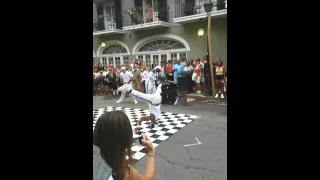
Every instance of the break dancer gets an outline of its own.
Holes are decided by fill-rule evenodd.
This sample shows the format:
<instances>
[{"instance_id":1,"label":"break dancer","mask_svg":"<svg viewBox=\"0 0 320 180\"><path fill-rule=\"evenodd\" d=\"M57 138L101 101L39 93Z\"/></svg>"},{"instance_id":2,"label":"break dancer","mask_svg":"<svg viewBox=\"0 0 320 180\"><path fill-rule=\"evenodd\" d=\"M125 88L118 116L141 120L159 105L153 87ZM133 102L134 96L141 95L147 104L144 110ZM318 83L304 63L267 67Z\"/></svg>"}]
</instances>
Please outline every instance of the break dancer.
<instances>
[{"instance_id":1,"label":"break dancer","mask_svg":"<svg viewBox=\"0 0 320 180\"><path fill-rule=\"evenodd\" d=\"M127 72L125 67L122 67L121 69L122 71L119 76L120 76L120 80L123 82L123 86L119 87L117 91L117 92L121 91L121 95L119 100L115 103L122 103L126 95L127 91L121 90L119 90L120 88L124 86L125 88L129 83L131 86L131 80L133 79L133 75L129 72ZM134 101L136 105L137 103L136 98L134 96Z\"/></svg>"},{"instance_id":2,"label":"break dancer","mask_svg":"<svg viewBox=\"0 0 320 180\"><path fill-rule=\"evenodd\" d=\"M149 102L149 107L150 115L141 117L138 123L140 126L142 122L143 121L147 121L151 120L151 125L153 128L153 124L156 124L158 119L160 115L161 110L160 112L162 98L161 94L162 90L161 88L162 86L161 82L158 86L156 91L152 94L145 94L140 92L133 89L132 88L131 84L126 84L118 88L118 91L127 92L133 96L134 97L138 98L147 102L148 104Z\"/></svg>"}]
</instances>

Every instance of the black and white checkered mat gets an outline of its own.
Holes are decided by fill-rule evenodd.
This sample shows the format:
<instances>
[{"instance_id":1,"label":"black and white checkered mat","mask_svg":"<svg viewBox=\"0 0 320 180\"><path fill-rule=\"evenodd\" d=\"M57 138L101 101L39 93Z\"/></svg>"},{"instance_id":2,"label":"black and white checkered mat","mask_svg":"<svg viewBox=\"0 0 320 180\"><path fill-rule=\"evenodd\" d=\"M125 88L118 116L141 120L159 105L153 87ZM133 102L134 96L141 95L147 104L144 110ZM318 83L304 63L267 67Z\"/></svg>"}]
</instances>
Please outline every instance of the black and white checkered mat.
<instances>
[{"instance_id":1,"label":"black and white checkered mat","mask_svg":"<svg viewBox=\"0 0 320 180\"><path fill-rule=\"evenodd\" d=\"M139 126L140 132L147 134L150 138L155 148L161 143L168 139L170 137L198 117L194 115L180 114L173 113L169 112L161 112L159 119L159 124L152 128L151 129L150 122L143 121L141 125ZM133 137L135 142L138 142L138 138L140 135L135 133L134 129L137 127L137 122L139 121L140 117L145 116L150 114L148 110L129 108L122 107L106 106L108 107L98 109L93 111L93 129L94 129L96 122L100 116L106 112L117 110L123 111L128 117L130 121L134 132ZM141 159L142 157L146 155L147 151L145 148L137 143L134 143L132 147L133 154L133 158L137 161Z\"/></svg>"}]
</instances>

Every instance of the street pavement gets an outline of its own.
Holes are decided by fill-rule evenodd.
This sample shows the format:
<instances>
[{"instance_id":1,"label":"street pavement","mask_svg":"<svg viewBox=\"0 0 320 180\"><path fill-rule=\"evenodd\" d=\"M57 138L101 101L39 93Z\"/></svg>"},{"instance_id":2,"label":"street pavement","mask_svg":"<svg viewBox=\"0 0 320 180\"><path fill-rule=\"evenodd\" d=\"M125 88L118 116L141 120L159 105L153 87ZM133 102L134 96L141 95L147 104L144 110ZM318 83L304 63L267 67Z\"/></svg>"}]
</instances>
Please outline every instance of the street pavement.
<instances>
[{"instance_id":1,"label":"street pavement","mask_svg":"<svg viewBox=\"0 0 320 180\"><path fill-rule=\"evenodd\" d=\"M156 169L156 180L227 180L227 106L225 105L204 104L199 102L200 103L189 103L192 105L186 106L161 105L161 111L195 115L201 116L184 127L156 148L156 157L155 161ZM143 101L139 100L137 106L133 102L132 97L127 97L123 103L118 104L114 103L119 99L113 98L106 99L101 96L93 96L93 110L107 106L116 106L145 109L149 109ZM145 171L146 165L146 157L144 157L136 163L136 168L142 175ZM184 147L184 145L197 143L196 137L202 144L192 146Z\"/></svg>"}]
</instances>

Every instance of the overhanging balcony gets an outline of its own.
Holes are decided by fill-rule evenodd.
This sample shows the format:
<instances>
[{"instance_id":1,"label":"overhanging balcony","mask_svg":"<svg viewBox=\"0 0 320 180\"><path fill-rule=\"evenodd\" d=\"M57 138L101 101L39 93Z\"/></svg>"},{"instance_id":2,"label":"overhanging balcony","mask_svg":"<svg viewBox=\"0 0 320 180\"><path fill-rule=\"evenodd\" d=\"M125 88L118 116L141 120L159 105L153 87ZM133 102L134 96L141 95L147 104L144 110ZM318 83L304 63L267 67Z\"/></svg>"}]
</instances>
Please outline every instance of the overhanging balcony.
<instances>
[{"instance_id":1,"label":"overhanging balcony","mask_svg":"<svg viewBox=\"0 0 320 180\"><path fill-rule=\"evenodd\" d=\"M126 31L134 31L139 30L156 28L163 27L171 27L171 25L168 21L168 11L169 7L165 5L161 5L157 6L135 7L127 10L123 10L123 27L122 29Z\"/></svg>"},{"instance_id":2,"label":"overhanging balcony","mask_svg":"<svg viewBox=\"0 0 320 180\"><path fill-rule=\"evenodd\" d=\"M100 16L96 18L93 18L93 36L105 35L112 34L122 34L126 33L120 28L117 28L116 22L115 20L115 16L111 16L107 15L105 16Z\"/></svg>"},{"instance_id":3,"label":"overhanging balcony","mask_svg":"<svg viewBox=\"0 0 320 180\"><path fill-rule=\"evenodd\" d=\"M211 13L211 17L214 18L222 18L227 17L227 0L177 0L175 2L175 18L172 20L176 23L189 23L201 20L202 19L206 19L208 16L204 8L204 4L212 2L213 7L212 8Z\"/></svg>"}]
</instances>

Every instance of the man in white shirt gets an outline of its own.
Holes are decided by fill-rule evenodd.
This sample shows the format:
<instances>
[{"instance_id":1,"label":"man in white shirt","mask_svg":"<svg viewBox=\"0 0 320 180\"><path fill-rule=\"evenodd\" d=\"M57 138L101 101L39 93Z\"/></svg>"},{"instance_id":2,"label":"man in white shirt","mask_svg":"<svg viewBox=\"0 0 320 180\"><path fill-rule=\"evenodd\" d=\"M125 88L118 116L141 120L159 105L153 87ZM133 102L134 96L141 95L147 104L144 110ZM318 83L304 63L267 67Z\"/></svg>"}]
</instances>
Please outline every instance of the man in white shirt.
<instances>
[{"instance_id":1,"label":"man in white shirt","mask_svg":"<svg viewBox=\"0 0 320 180\"><path fill-rule=\"evenodd\" d=\"M152 124L156 123L158 119L160 116L161 111L160 111L162 99L161 93L162 91L161 86L162 88L162 86L161 82L158 86L156 91L152 94L145 94L140 92L133 89L132 88L131 84L127 84L118 88L118 91L125 91L129 93L134 97L136 97L149 103L149 107L150 115L141 117L138 123L140 126L143 120L144 121L149 121L149 120L153 121Z\"/></svg>"},{"instance_id":2,"label":"man in white shirt","mask_svg":"<svg viewBox=\"0 0 320 180\"><path fill-rule=\"evenodd\" d=\"M123 83L123 87L124 86L128 85L126 84L131 84L131 82L133 75L130 73L126 72L126 68L124 67L121 68L122 72L120 74L120 81L124 82ZM120 99L115 103L119 103L123 102L124 99L126 95L127 91L122 91L121 94ZM118 91L118 92L122 90L119 90L122 86L120 87L119 87L117 91Z\"/></svg>"}]
</instances>

